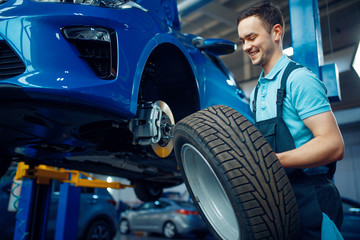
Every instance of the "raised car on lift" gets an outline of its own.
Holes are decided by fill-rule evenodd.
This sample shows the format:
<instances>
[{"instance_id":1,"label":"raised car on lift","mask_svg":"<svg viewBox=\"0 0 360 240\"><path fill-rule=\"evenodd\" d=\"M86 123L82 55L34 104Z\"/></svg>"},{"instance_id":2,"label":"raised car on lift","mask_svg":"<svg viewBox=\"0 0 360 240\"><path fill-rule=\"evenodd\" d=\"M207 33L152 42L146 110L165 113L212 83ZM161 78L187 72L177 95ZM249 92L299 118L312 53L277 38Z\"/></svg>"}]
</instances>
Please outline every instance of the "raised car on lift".
<instances>
[{"instance_id":1,"label":"raised car on lift","mask_svg":"<svg viewBox=\"0 0 360 240\"><path fill-rule=\"evenodd\" d=\"M194 203L210 230L217 239L295 239L299 232L299 224L296 200L285 172L270 146L253 125L249 105L242 91L237 87L233 76L220 60L219 55L233 53L236 47L235 43L220 39L203 39L196 35L182 33L175 0L0 0L0 152L0 168L3 173L11 161L24 161L31 166L42 164L124 177L130 180L135 186L135 193L143 202L159 199L164 188L185 182Z\"/></svg>"},{"instance_id":2,"label":"raised car on lift","mask_svg":"<svg viewBox=\"0 0 360 240\"><path fill-rule=\"evenodd\" d=\"M23 161L31 165L43 164L124 177L136 184L136 195L143 200L154 200L160 196L163 188L180 184L182 180L173 152L172 133L175 122L199 110L213 105L222 104L233 107L251 120L247 101L242 91L237 88L233 76L217 56L234 52L236 45L232 42L220 39L207 39L180 32L180 24L175 0L160 1L96 0L92 1L64 0L49 1L45 0L0 0L0 120L0 169L3 174L11 161Z\"/></svg>"}]
</instances>

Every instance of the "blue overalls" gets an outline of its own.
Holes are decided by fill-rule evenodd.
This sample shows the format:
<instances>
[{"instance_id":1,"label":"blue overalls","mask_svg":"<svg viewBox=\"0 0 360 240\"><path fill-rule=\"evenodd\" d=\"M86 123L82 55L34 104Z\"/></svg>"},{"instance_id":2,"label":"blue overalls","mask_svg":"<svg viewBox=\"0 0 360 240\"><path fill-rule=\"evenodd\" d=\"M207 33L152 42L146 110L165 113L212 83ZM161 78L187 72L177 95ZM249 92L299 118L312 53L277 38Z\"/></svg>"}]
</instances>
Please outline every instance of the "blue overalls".
<instances>
[{"instance_id":1,"label":"blue overalls","mask_svg":"<svg viewBox=\"0 0 360 240\"><path fill-rule=\"evenodd\" d=\"M300 217L300 239L306 240L321 239L321 232L323 217L323 212L335 223L338 229L342 226L343 215L341 199L337 189L331 180L335 171L335 163L328 165L329 170L327 174L307 175L300 169L285 169L290 181L297 200ZM295 144L292 136L282 117L283 101L286 94L286 82L288 77L292 71L302 66L290 61L284 72L281 81L281 87L277 91L277 97L276 106L277 116L273 118L261 121L256 121L256 102L259 85L255 89L253 105L253 113L256 126L276 153L280 153L286 151L291 150L295 148Z\"/></svg>"}]
</instances>

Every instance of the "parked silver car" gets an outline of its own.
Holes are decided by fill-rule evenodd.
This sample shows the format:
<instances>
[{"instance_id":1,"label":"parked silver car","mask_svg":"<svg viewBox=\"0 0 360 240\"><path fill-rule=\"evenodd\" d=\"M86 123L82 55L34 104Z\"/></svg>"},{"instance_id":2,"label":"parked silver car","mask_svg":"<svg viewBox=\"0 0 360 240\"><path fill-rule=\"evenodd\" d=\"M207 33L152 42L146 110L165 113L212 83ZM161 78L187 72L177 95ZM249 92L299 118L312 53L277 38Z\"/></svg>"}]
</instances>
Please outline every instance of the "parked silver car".
<instances>
[{"instance_id":1,"label":"parked silver car","mask_svg":"<svg viewBox=\"0 0 360 240\"><path fill-rule=\"evenodd\" d=\"M141 231L159 233L163 234L167 238L173 238L178 235L192 233L196 234L199 238L206 236L209 232L205 224L198 213L193 203L185 201L179 201L162 198L152 202L146 202L132 209L129 209L122 213L119 224L119 229L122 234L127 234L133 231Z\"/></svg>"}]
</instances>

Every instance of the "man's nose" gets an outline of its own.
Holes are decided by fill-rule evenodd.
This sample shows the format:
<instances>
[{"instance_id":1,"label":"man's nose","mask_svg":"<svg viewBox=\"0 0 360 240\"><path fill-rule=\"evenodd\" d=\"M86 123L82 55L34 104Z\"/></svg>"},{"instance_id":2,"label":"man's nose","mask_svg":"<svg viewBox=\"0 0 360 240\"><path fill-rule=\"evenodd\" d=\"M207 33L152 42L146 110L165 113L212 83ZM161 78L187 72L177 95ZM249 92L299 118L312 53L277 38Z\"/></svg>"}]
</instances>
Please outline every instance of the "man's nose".
<instances>
[{"instance_id":1,"label":"man's nose","mask_svg":"<svg viewBox=\"0 0 360 240\"><path fill-rule=\"evenodd\" d=\"M248 53L249 52L251 48L251 44L250 44L246 41L244 41L242 45L242 48L244 52Z\"/></svg>"}]
</instances>

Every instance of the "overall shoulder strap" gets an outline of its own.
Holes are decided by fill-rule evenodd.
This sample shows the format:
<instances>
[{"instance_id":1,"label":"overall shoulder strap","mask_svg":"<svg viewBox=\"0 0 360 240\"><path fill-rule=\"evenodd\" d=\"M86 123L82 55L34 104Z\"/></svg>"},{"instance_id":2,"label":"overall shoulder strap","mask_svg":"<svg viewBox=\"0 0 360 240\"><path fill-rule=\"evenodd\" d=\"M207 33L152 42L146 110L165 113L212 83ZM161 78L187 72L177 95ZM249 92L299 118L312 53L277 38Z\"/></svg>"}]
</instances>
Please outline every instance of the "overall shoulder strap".
<instances>
[{"instance_id":1,"label":"overall shoulder strap","mask_svg":"<svg viewBox=\"0 0 360 240\"><path fill-rule=\"evenodd\" d=\"M282 111L283 101L286 95L286 84L288 77L293 70L303 67L304 66L294 63L296 62L291 61L287 66L282 76L280 88L277 91L277 102L276 100L277 108L277 115L278 117L282 117ZM253 112L254 121L256 122L256 103L258 92L259 87L259 83L255 86L254 98L252 102Z\"/></svg>"},{"instance_id":2,"label":"overall shoulder strap","mask_svg":"<svg viewBox=\"0 0 360 240\"><path fill-rule=\"evenodd\" d=\"M296 62L291 61L287 66L282 76L281 82L281 86L280 87L277 91L277 102L276 100L277 108L277 117L282 117L282 113L283 101L286 95L286 83L289 76L292 71L298 68L300 68L304 66L294 63Z\"/></svg>"},{"instance_id":3,"label":"overall shoulder strap","mask_svg":"<svg viewBox=\"0 0 360 240\"><path fill-rule=\"evenodd\" d=\"M253 116L255 123L256 121L256 109L257 111L256 107L257 109L256 103L258 92L259 84L258 82L255 88L254 97L252 102L253 112L252 110L253 114Z\"/></svg>"}]
</instances>

